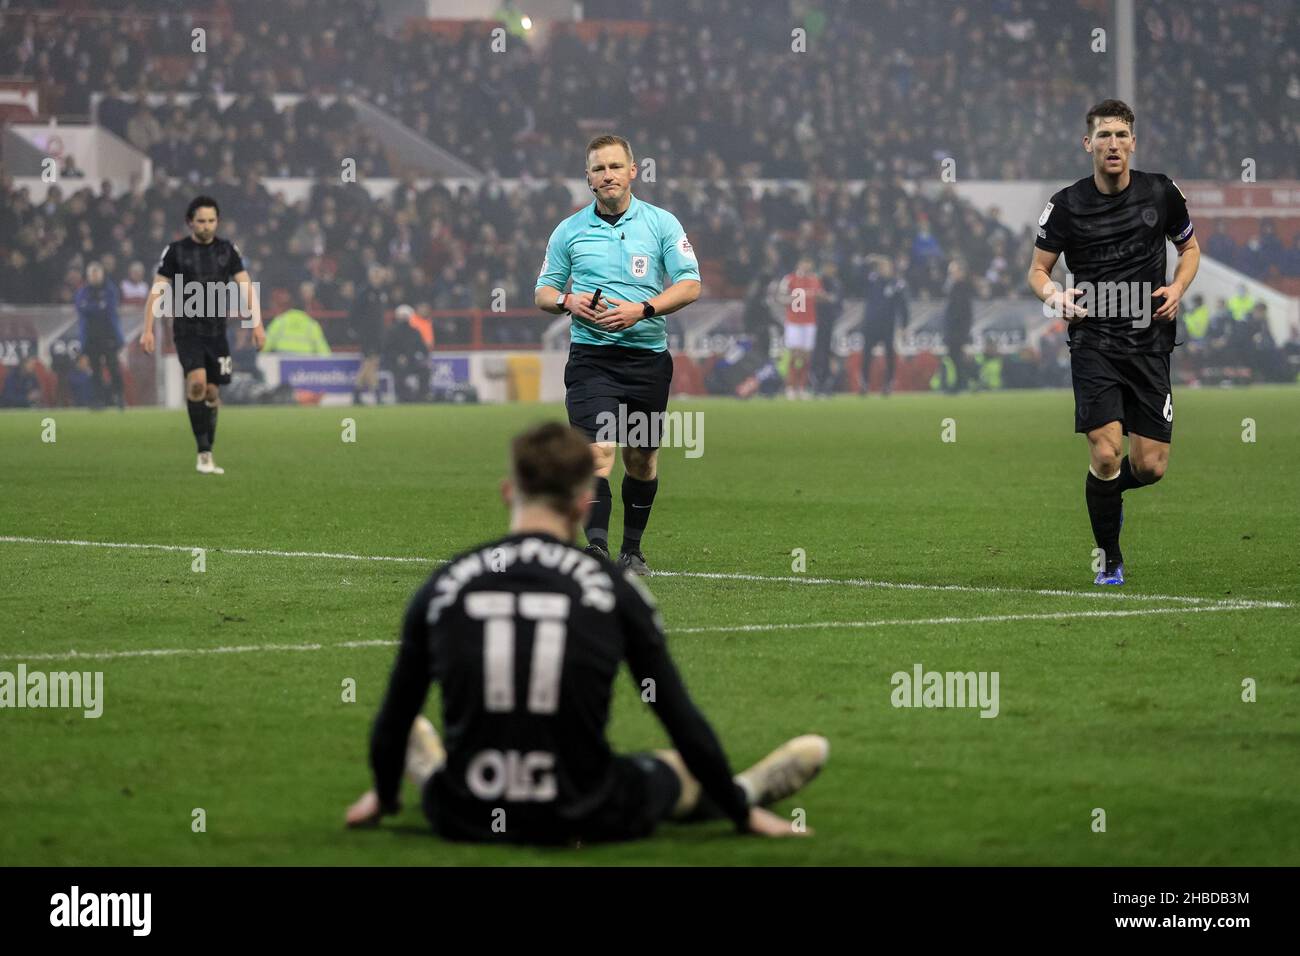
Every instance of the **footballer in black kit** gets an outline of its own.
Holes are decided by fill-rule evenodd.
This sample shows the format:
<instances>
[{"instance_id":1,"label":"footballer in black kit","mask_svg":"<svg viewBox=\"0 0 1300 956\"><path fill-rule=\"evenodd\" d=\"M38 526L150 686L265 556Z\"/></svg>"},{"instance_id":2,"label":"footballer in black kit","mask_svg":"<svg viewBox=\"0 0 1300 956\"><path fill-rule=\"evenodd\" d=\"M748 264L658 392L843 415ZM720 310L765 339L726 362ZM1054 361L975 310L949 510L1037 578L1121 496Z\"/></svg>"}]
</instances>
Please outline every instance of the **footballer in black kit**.
<instances>
[{"instance_id":1,"label":"footballer in black kit","mask_svg":"<svg viewBox=\"0 0 1300 956\"><path fill-rule=\"evenodd\" d=\"M219 404L219 386L230 383L233 367L227 332L227 318L242 318L241 312L252 318L254 343L259 349L265 340L258 298L237 246L232 241L216 236L220 208L212 197L198 196L190 203L185 216L192 235L170 243L163 251L146 305L141 345L148 354L154 349L153 319L160 296L170 302L176 352L184 373L188 412L198 452L197 471L207 474L223 474L225 470L214 465L212 454Z\"/></svg>"},{"instance_id":2,"label":"footballer in black kit","mask_svg":"<svg viewBox=\"0 0 1300 956\"><path fill-rule=\"evenodd\" d=\"M632 572L572 544L589 504L594 464L584 435L556 422L520 434L513 446L514 476L505 495L512 509L512 534L463 553L439 570L417 591L406 612L395 667L371 737L370 756L375 785L348 812L349 825L369 824L400 809L399 791L404 772L420 789L424 812L436 832L448 839L549 844L622 840L648 836L662 820L729 818L740 831L782 836L801 832L789 821L760 808L793 793L816 775L829 753L824 737L797 737L736 778L711 726L689 697L669 651L655 602ZM604 738L614 683L622 663L627 662L638 694L657 713L676 750L616 755ZM440 684L443 739L421 713L432 682Z\"/></svg>"},{"instance_id":3,"label":"footballer in black kit","mask_svg":"<svg viewBox=\"0 0 1300 956\"><path fill-rule=\"evenodd\" d=\"M1096 585L1124 584L1124 559L1118 542L1123 521L1123 492L1160 481L1167 467L1174 413L1170 371L1179 302L1197 272L1200 253L1184 195L1169 176L1129 169L1135 143L1133 111L1119 100L1105 100L1088 112L1084 147L1093 156L1093 174L1056 193L1041 214L1028 281L1049 312L1067 319L1075 404L1075 430L1088 436L1091 460L1084 493L1098 550ZM1166 281L1166 238L1175 245L1179 259L1173 280ZM1068 279L1064 290L1050 280L1051 269L1064 253ZM1129 454L1122 457L1123 436L1128 435Z\"/></svg>"}]
</instances>

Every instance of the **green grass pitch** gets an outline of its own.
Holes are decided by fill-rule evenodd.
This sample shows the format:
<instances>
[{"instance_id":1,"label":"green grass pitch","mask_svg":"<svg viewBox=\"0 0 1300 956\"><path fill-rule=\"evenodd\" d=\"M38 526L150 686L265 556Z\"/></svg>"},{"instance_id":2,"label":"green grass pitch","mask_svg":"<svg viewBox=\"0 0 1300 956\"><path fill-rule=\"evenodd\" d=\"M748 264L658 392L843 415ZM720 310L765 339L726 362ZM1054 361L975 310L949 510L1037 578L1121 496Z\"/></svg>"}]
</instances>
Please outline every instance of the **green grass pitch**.
<instances>
[{"instance_id":1,"label":"green grass pitch","mask_svg":"<svg viewBox=\"0 0 1300 956\"><path fill-rule=\"evenodd\" d=\"M0 423L0 670L103 670L105 700L99 720L68 710L0 709L0 859L9 864L933 864L1300 864L1300 558L1300 388L1180 392L1170 473L1160 485L1128 494L1124 539L1130 585L1098 596L1091 584L1091 538L1082 496L1087 454L1064 391L790 402L682 400L673 408L704 413L704 455L663 452L661 488L644 550L663 575L650 579L688 685L740 769L789 736L816 731L832 740L827 771L777 811L803 810L815 837L797 842L732 837L728 825L669 826L640 844L544 850L450 845L429 836L409 788L404 812L376 831L345 832L342 811L367 786L366 737L387 678L403 604L438 559L505 531L498 491L509 435L562 410L555 406L223 409L216 449L225 477L199 476L183 411L4 413ZM921 663L926 670L999 672L1000 714L983 720L975 710L893 708L890 675ZM665 737L627 678L619 682L609 734L620 751L662 746ZM175 550L88 546L54 541L168 545ZM206 572L193 572L190 547L206 547ZM341 441L343 417L356 418L356 442ZM417 558L374 562L319 553ZM344 679L355 679L357 702L342 702ZM206 832L192 832L194 809L206 811ZM956 441L942 441L945 418L954 420ZM1245 679L1255 681L1255 702L1242 701ZM1105 832L1094 832L1094 809L1105 810Z\"/></svg>"}]
</instances>

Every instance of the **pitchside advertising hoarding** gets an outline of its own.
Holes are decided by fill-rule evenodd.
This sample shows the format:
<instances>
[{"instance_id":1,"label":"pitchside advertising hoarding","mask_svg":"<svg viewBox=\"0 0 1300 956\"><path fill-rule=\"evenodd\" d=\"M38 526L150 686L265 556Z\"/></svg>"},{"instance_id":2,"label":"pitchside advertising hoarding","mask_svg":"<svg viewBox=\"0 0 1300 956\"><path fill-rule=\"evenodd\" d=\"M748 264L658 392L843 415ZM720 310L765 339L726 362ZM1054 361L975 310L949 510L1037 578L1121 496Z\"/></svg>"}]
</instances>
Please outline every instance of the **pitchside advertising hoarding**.
<instances>
[{"instance_id":1,"label":"pitchside advertising hoarding","mask_svg":"<svg viewBox=\"0 0 1300 956\"><path fill-rule=\"evenodd\" d=\"M327 395L351 395L355 379L361 367L361 358L356 356L298 357L283 356L279 360L279 382L287 384L295 390L315 392ZM471 383L470 359L466 356L435 356L429 358L431 394Z\"/></svg>"}]
</instances>

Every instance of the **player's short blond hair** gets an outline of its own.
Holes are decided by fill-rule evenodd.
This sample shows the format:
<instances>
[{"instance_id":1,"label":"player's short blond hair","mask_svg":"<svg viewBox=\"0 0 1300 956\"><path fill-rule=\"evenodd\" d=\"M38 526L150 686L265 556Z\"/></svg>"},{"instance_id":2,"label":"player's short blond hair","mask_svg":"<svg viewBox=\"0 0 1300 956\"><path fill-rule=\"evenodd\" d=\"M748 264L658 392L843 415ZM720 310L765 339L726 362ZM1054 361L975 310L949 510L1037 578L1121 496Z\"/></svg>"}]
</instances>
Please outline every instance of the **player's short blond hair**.
<instances>
[{"instance_id":1,"label":"player's short blond hair","mask_svg":"<svg viewBox=\"0 0 1300 956\"><path fill-rule=\"evenodd\" d=\"M629 142L626 138L613 134L602 134L592 139L588 144L584 155L588 159L593 151L610 146L622 146L630 164L633 160L633 153Z\"/></svg>"}]
</instances>

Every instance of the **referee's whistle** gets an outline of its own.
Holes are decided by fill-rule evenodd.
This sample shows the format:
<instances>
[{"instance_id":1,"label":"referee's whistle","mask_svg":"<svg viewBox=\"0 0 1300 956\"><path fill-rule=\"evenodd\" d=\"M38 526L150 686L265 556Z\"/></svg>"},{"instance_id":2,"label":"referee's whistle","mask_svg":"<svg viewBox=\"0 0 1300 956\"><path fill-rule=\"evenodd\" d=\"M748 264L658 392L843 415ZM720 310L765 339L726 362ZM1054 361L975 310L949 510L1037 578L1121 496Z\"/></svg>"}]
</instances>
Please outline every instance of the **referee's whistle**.
<instances>
[{"instance_id":1,"label":"referee's whistle","mask_svg":"<svg viewBox=\"0 0 1300 956\"><path fill-rule=\"evenodd\" d=\"M598 287L594 292L588 308L594 310L599 300L602 290Z\"/></svg>"}]
</instances>

